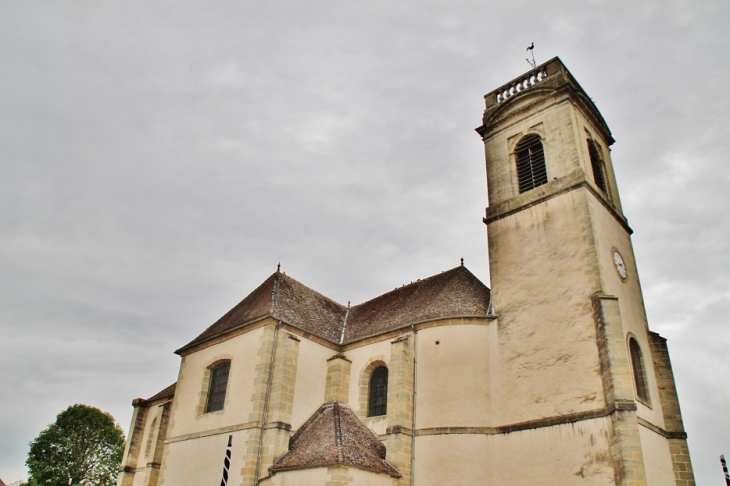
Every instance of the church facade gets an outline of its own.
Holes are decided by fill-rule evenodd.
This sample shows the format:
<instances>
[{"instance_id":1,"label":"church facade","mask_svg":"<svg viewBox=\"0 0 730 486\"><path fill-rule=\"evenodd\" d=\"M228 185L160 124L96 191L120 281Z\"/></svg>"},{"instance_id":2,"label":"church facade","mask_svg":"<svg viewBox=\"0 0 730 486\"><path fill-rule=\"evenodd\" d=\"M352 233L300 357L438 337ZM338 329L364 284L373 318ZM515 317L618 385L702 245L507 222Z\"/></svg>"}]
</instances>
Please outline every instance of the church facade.
<instances>
[{"instance_id":1,"label":"church facade","mask_svg":"<svg viewBox=\"0 0 730 486\"><path fill-rule=\"evenodd\" d=\"M623 214L610 156L611 133L597 108L557 57L487 94L483 123L477 130L485 145L489 203L484 220L488 230L491 291L463 266L412 283L355 306L339 304L278 271L190 343L175 351L182 359L177 382L149 399L136 399L118 486L172 486L210 484L245 486L344 485L663 485L694 486L694 479L665 338L649 330L627 221Z\"/></svg>"}]
</instances>

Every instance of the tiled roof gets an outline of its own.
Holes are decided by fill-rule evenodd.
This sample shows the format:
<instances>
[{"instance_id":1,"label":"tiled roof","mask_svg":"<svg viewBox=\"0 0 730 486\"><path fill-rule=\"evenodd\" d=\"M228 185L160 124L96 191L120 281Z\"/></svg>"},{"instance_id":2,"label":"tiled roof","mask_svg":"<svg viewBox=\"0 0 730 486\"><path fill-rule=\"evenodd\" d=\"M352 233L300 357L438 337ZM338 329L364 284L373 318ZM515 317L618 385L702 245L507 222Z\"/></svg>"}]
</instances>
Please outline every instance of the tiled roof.
<instances>
[{"instance_id":1,"label":"tiled roof","mask_svg":"<svg viewBox=\"0 0 730 486\"><path fill-rule=\"evenodd\" d=\"M276 272L266 280L256 289L217 321L189 343L175 352L179 352L185 349L208 340L242 326L257 319L270 314L271 308L272 295L277 275Z\"/></svg>"},{"instance_id":2,"label":"tiled roof","mask_svg":"<svg viewBox=\"0 0 730 486\"><path fill-rule=\"evenodd\" d=\"M177 383L173 383L156 394L146 400L149 402L157 400L174 396L176 388Z\"/></svg>"},{"instance_id":3,"label":"tiled roof","mask_svg":"<svg viewBox=\"0 0 730 486\"><path fill-rule=\"evenodd\" d=\"M339 343L347 308L339 304L290 277L277 271L237 305L192 341L177 351L179 352L257 320L263 317L270 316L331 342Z\"/></svg>"},{"instance_id":4,"label":"tiled roof","mask_svg":"<svg viewBox=\"0 0 730 486\"><path fill-rule=\"evenodd\" d=\"M350 309L332 300L282 273L276 272L232 309L192 341L177 351L179 352L246 325L264 317L270 316L335 344L340 344L343 326L347 315L343 344L353 342L366 337L386 332L423 321L450 317L483 316L487 314L489 303L489 289L462 265L446 272L403 286Z\"/></svg>"},{"instance_id":5,"label":"tiled roof","mask_svg":"<svg viewBox=\"0 0 730 486\"><path fill-rule=\"evenodd\" d=\"M450 270L396 289L352 308L347 321L344 343L353 342L368 336L379 334L422 321L461 316L485 316L488 311L490 290L462 265Z\"/></svg>"},{"instance_id":6,"label":"tiled roof","mask_svg":"<svg viewBox=\"0 0 730 486\"><path fill-rule=\"evenodd\" d=\"M282 471L336 465L350 466L377 473L386 474L397 478L401 477L400 473L392 466L385 461L386 448L375 433L368 428L346 404L339 402L328 402L321 406L300 428L290 439L288 451L269 468L270 473L274 474Z\"/></svg>"},{"instance_id":7,"label":"tiled roof","mask_svg":"<svg viewBox=\"0 0 730 486\"><path fill-rule=\"evenodd\" d=\"M346 314L346 307L313 290L294 279L280 273L277 285L273 316L279 320L334 343L339 343Z\"/></svg>"}]
</instances>

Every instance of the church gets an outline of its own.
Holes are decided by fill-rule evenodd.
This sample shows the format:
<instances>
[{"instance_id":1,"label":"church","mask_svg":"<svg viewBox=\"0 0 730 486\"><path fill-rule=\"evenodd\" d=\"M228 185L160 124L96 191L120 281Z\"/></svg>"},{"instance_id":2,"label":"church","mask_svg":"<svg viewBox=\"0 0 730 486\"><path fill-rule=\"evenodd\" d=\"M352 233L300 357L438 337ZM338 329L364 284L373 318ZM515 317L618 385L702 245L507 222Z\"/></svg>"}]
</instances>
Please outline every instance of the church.
<instances>
[{"instance_id":1,"label":"church","mask_svg":"<svg viewBox=\"0 0 730 486\"><path fill-rule=\"evenodd\" d=\"M136 399L117 486L173 486L194 485L277 486L318 485L337 486L550 485L695 486L666 340L649 329L627 220L623 213L610 153L613 137L600 112L559 58L554 58L487 94L482 124L476 131L484 142L489 205L483 220L487 227L491 290L462 265L404 286L356 305L338 303L278 270L225 315L175 352L182 358L177 382L148 399Z\"/></svg>"}]
</instances>

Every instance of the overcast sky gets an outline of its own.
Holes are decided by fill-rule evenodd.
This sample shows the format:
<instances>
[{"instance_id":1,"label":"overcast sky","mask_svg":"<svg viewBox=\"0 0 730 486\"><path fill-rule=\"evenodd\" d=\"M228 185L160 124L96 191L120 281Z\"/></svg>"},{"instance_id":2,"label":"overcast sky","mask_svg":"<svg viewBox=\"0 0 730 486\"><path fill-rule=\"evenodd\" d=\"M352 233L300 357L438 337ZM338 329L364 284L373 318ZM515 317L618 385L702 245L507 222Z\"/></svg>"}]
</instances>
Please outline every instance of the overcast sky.
<instances>
[{"instance_id":1,"label":"overcast sky","mask_svg":"<svg viewBox=\"0 0 730 486\"><path fill-rule=\"evenodd\" d=\"M471 271L488 284L485 214L486 190L482 142L473 129L482 123L483 95L528 69L524 49L533 42L538 63L559 55L600 109L617 140L612 154L625 212L631 226L651 329L668 338L698 486L722 484L719 454L730 454L730 177L729 4L726 0L576 1L271 1L0 1L0 475L6 482L24 478L27 444L69 404L86 403L112 413L127 431L134 397L148 397L176 380L179 358L172 352L202 331L271 274L280 260L285 273L342 303L359 303L398 286L456 266L462 256Z\"/></svg>"}]
</instances>

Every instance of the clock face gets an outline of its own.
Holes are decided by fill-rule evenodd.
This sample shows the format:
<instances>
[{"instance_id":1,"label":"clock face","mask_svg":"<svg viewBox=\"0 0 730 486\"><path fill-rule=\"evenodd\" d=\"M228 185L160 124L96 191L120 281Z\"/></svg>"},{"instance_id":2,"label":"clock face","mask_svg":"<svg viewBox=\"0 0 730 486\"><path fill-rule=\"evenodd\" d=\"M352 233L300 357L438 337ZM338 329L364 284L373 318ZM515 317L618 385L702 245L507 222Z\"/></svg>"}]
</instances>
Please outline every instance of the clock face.
<instances>
[{"instance_id":1,"label":"clock face","mask_svg":"<svg viewBox=\"0 0 730 486\"><path fill-rule=\"evenodd\" d=\"M613 254L613 258L616 269L621 279L625 280L627 277L627 270L622 256L618 251L614 250Z\"/></svg>"}]
</instances>

